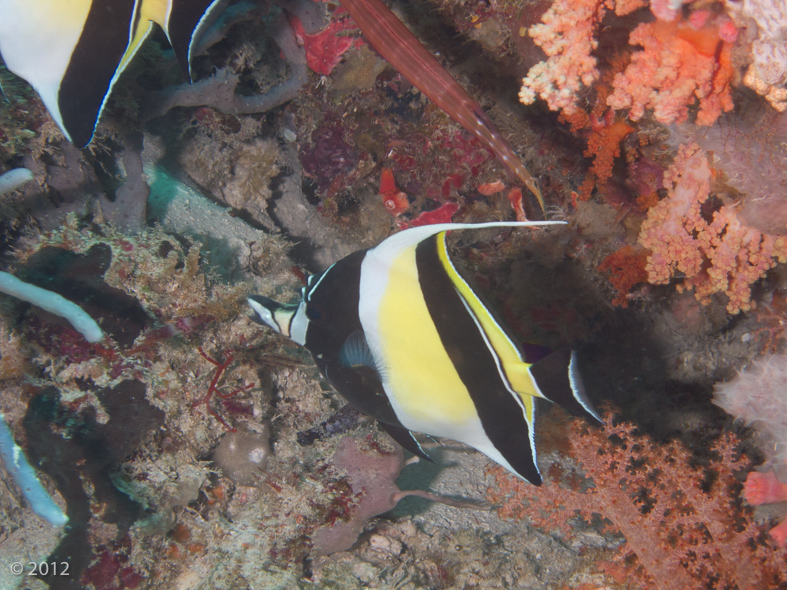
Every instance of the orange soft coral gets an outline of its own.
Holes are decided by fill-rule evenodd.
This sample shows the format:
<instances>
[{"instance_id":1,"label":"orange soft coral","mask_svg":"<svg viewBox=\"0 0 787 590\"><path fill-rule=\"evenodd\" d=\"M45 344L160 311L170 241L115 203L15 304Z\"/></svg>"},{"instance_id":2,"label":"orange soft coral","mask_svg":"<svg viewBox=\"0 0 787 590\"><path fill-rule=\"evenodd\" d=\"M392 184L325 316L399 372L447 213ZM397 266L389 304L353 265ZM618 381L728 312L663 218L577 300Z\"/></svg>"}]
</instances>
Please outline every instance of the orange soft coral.
<instances>
[{"instance_id":1,"label":"orange soft coral","mask_svg":"<svg viewBox=\"0 0 787 590\"><path fill-rule=\"evenodd\" d=\"M579 198L586 201L590 198L593 187L598 185L601 191L612 175L614 161L620 154L620 144L627 135L634 129L620 120L605 124L600 122L591 124L591 134L584 155L588 157L593 157L594 161L586 178L579 190Z\"/></svg>"},{"instance_id":2,"label":"orange soft coral","mask_svg":"<svg viewBox=\"0 0 787 590\"><path fill-rule=\"evenodd\" d=\"M646 253L640 249L626 245L606 257L598 266L598 270L607 276L609 281L615 289L616 295L612 301L613 305L624 307L628 306L628 295L634 286L647 281L648 275L645 271Z\"/></svg>"},{"instance_id":3,"label":"orange soft coral","mask_svg":"<svg viewBox=\"0 0 787 590\"><path fill-rule=\"evenodd\" d=\"M640 24L630 35L629 44L642 46L643 50L635 53L625 72L617 75L613 83L614 91L607 99L607 104L616 110L629 109L629 118L634 121L639 120L647 109L653 109L653 117L663 124L682 123L688 119L688 107L700 100L696 121L700 125L709 125L715 122L719 115L734 108L729 86L733 75L731 56L731 44L719 36L720 25L711 19L698 29L688 21L668 22L658 20L651 23Z\"/></svg>"},{"instance_id":4,"label":"orange soft coral","mask_svg":"<svg viewBox=\"0 0 787 590\"><path fill-rule=\"evenodd\" d=\"M725 205L716 210L710 223L702 214L701 207L709 198L712 172L705 153L697 145L681 147L674 163L665 174L664 183L669 190L669 196L650 208L640 230L639 243L651 251L646 267L650 284L663 284L679 273L685 277L678 289L693 289L696 297L703 304L709 303L711 294L724 293L730 298L726 309L732 314L751 309L751 286L779 261L787 262L787 238L762 233L740 221L735 206Z\"/></svg>"}]
</instances>

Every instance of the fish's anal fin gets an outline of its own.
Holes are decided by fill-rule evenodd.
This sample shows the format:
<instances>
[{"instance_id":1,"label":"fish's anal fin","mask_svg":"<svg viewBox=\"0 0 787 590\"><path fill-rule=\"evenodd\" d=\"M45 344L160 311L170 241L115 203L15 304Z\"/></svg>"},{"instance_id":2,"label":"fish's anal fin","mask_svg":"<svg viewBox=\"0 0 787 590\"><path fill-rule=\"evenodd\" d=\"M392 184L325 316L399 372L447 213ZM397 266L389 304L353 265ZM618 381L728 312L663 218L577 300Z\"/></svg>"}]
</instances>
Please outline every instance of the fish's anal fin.
<instances>
[{"instance_id":1,"label":"fish's anal fin","mask_svg":"<svg viewBox=\"0 0 787 590\"><path fill-rule=\"evenodd\" d=\"M565 349L553 353L529 367L529 371L540 395L545 399L557 404L572 414L578 416L590 417L602 423L602 421L586 394L577 366L576 352Z\"/></svg>"},{"instance_id":2,"label":"fish's anal fin","mask_svg":"<svg viewBox=\"0 0 787 590\"><path fill-rule=\"evenodd\" d=\"M398 443L405 449L417 456L430 462L434 462L426 453L410 431L402 427L392 425L381 422L378 422L383 429Z\"/></svg>"}]
</instances>

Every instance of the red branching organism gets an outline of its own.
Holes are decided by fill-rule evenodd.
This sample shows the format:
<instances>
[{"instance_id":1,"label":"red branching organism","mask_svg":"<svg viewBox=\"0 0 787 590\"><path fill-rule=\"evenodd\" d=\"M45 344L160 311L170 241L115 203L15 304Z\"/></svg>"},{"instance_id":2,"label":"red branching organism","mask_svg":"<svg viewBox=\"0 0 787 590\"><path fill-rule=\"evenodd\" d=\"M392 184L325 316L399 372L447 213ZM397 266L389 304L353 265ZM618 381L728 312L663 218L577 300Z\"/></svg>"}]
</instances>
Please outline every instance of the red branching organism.
<instances>
[{"instance_id":1,"label":"red branching organism","mask_svg":"<svg viewBox=\"0 0 787 590\"><path fill-rule=\"evenodd\" d=\"M347 30L354 28L354 23L347 18L339 18L332 20L326 28L314 34L307 34L299 18L293 14L289 20L299 44L305 47L307 65L315 72L323 76L328 76L339 63L344 53L357 41L350 36L346 36Z\"/></svg>"},{"instance_id":2,"label":"red branching organism","mask_svg":"<svg viewBox=\"0 0 787 590\"><path fill-rule=\"evenodd\" d=\"M611 414L606 414L606 426L595 428L575 419L568 429L570 452L581 469L553 466L550 470L551 483L536 489L494 467L489 470L497 485L492 486L487 495L502 518L528 519L532 524L572 534L571 521L578 516L589 522L594 513L606 518L625 536L626 543L605 570L626 574L628 584L664 589L705 588L775 588L787 583L787 552L769 539L737 499L741 484L736 474L749 466L737 451L738 441L732 434L724 434L713 447L711 460L697 468L692 454L678 442L660 444L637 432L633 425L616 421Z\"/></svg>"},{"instance_id":3,"label":"red branching organism","mask_svg":"<svg viewBox=\"0 0 787 590\"><path fill-rule=\"evenodd\" d=\"M210 401L214 394L223 400L228 399L243 391L251 389L255 384L251 383L227 393L223 393L217 389L218 382L224 372L234 360L232 353L227 353L224 361L222 362L216 360L206 354L201 346L198 349L199 354L206 360L216 366L216 370L206 393L202 398L192 403L192 407L196 407L203 404L209 413L225 426L230 432L236 432L235 428L230 426L211 406Z\"/></svg>"},{"instance_id":4,"label":"red branching organism","mask_svg":"<svg viewBox=\"0 0 787 590\"><path fill-rule=\"evenodd\" d=\"M450 223L453 215L460 207L454 202L450 200L435 210L422 212L418 217L411 222L401 224L400 227L404 228L443 223Z\"/></svg>"},{"instance_id":5,"label":"red branching organism","mask_svg":"<svg viewBox=\"0 0 787 590\"><path fill-rule=\"evenodd\" d=\"M628 296L636 284L647 282L648 277L645 267L647 256L646 252L626 244L616 251L605 257L597 267L599 271L605 275L615 290L616 294L611 303L624 308L628 306Z\"/></svg>"}]
</instances>

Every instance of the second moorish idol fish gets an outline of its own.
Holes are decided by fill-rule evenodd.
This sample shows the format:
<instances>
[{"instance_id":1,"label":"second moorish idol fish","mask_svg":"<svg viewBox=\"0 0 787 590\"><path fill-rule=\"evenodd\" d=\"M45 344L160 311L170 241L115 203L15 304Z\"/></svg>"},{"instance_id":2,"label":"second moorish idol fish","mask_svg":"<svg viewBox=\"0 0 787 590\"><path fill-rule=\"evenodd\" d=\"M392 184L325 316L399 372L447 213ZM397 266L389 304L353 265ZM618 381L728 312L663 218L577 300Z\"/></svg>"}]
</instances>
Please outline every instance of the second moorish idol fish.
<instances>
[{"instance_id":1,"label":"second moorish idol fish","mask_svg":"<svg viewBox=\"0 0 787 590\"><path fill-rule=\"evenodd\" d=\"M554 222L496 222L475 224L439 224L412 228L391 236L372 249L356 252L337 262L320 275L310 276L297 304L281 304L262 296L251 296L248 300L256 319L308 349L321 372L339 393L364 413L375 418L393 438L413 453L425 457L412 432L453 439L471 446L530 483L542 483L536 460L534 429L536 398L550 399L573 413L598 418L583 390L573 351L556 352L534 364L527 363L515 342L456 269L449 256L445 238L447 231L479 228L548 225Z\"/></svg>"},{"instance_id":2,"label":"second moorish idol fish","mask_svg":"<svg viewBox=\"0 0 787 590\"><path fill-rule=\"evenodd\" d=\"M164 29L179 63L190 78L190 63L193 44L208 23L211 15L224 0L0 0L0 53L8 69L30 83L39 95L50 113L69 140L79 147L87 145L92 138L99 117L114 84L156 23Z\"/></svg>"}]
</instances>

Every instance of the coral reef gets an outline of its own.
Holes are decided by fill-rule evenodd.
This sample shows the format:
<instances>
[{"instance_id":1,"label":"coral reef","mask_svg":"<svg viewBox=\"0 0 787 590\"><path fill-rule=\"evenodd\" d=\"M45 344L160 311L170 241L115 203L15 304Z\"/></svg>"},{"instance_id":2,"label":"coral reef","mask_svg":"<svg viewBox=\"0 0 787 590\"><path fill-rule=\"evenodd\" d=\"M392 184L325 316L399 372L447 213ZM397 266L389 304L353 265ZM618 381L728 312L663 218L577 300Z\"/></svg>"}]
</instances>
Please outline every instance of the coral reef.
<instances>
[{"instance_id":1,"label":"coral reef","mask_svg":"<svg viewBox=\"0 0 787 590\"><path fill-rule=\"evenodd\" d=\"M607 575L646 587L673 588L700 587L709 584L774 587L784 583L787 569L784 552L760 541L760 531L747 513L736 506L738 483L736 472L748 466L737 453L735 439L729 434L719 440L712 450L714 460L702 468L693 467L691 455L677 443L660 445L636 433L630 424L620 423L608 414L602 430L589 430L575 422L568 430L571 452L582 472L575 467L567 470L556 465L552 468L553 485L534 490L515 481L496 468L491 468L499 486L486 494L502 518L524 519L541 526L571 534L571 520L578 516L591 523L594 512L609 520L627 539L618 554L602 566ZM627 559L630 553L636 556L636 561Z\"/></svg>"},{"instance_id":2,"label":"coral reef","mask_svg":"<svg viewBox=\"0 0 787 590\"><path fill-rule=\"evenodd\" d=\"M205 191L222 204L249 215L252 220L269 230L276 226L267 212L269 200L272 194L271 188L272 180L279 172L279 151L274 142L258 137L243 142L244 136L253 135L257 129L247 131L242 128L239 132L220 134L215 132L196 137L185 146L178 157L181 168ZM212 113L207 113L205 117L211 117ZM226 157L230 151L232 156Z\"/></svg>"},{"instance_id":3,"label":"coral reef","mask_svg":"<svg viewBox=\"0 0 787 590\"><path fill-rule=\"evenodd\" d=\"M741 202L739 215L744 222L764 233L783 234L787 231L787 205L783 196L787 193L787 176L783 173L787 162L787 114L776 112L765 104L756 104L748 100L738 111L725 115L712 127L698 128L689 126L673 127L670 131L671 136L670 143L680 144L696 143L708 154L712 154L711 163L724 182L739 193Z\"/></svg>"},{"instance_id":4,"label":"coral reef","mask_svg":"<svg viewBox=\"0 0 787 590\"><path fill-rule=\"evenodd\" d=\"M193 49L194 86L187 86L167 47L151 36L116 84L93 142L85 151L66 143L36 95L0 65L0 171L28 168L34 178L0 199L0 262L4 271L74 302L97 321L106 338L91 344L64 319L11 297L0 296L0 414L43 485L69 517L69 528L52 527L37 517L2 467L0 587L109 590L120 588L487 588L779 587L786 582L782 392L787 319L787 183L783 0L596 0L568 1L384 0L438 64L420 70L408 36L386 44L406 56L404 72L392 67L368 44L348 13L336 3L288 0L277 5L235 1ZM487 131L488 118L539 182L548 219L568 221L563 232L451 236L451 255L469 283L477 282L529 358L541 358L548 348L573 347L591 400L610 399L621 412L599 429L544 409L536 434L547 484L534 489L492 467L482 455L455 443L422 440L434 462L409 462L378 427L346 407L298 349L251 324L244 303L249 291L280 299L348 253L375 245L396 230L423 223L539 219L543 212L475 133ZM479 117L463 127L404 77L426 71L430 88L446 72L474 98L450 112ZM8 561L69 562L72 576L13 577ZM717 402L748 425L742 429L710 401L715 382Z\"/></svg>"},{"instance_id":5,"label":"coral reef","mask_svg":"<svg viewBox=\"0 0 787 590\"><path fill-rule=\"evenodd\" d=\"M573 2L569 0L556 0L543 15L540 23L533 25L528 31L535 44L542 48L548 59L533 66L523 80L519 98L523 104L532 104L538 96L547 102L550 109L572 115L578 111L577 95L583 87L590 87L599 77L596 58L591 55L598 45L595 35L595 30L609 7L613 7L621 15L640 7L642 3L621 4L592 0Z\"/></svg>"},{"instance_id":6,"label":"coral reef","mask_svg":"<svg viewBox=\"0 0 787 590\"><path fill-rule=\"evenodd\" d=\"M677 12L664 13L655 8L656 22L639 24L629 35L629 44L644 48L635 52L624 72L617 73L612 81L613 93L607 97L606 103L615 110L628 109L631 121L638 121L647 109L653 109L655 119L662 123L683 122L688 118L688 106L699 99L699 111L695 122L701 125L711 125L722 112L733 109L730 86L732 76L731 47L734 37L723 38L722 29L728 21L714 19L709 12L694 12L688 21L676 20ZM591 87L600 77L597 58L592 55L598 47L596 32L607 11L613 9L620 18L646 5L644 1L622 2L591 0L572 2L557 0L543 16L540 23L532 26L528 32L536 44L541 47L549 58L530 69L522 84L519 101L531 105L537 96L546 101L550 108L570 116L578 112L578 101L582 90Z\"/></svg>"}]
</instances>

